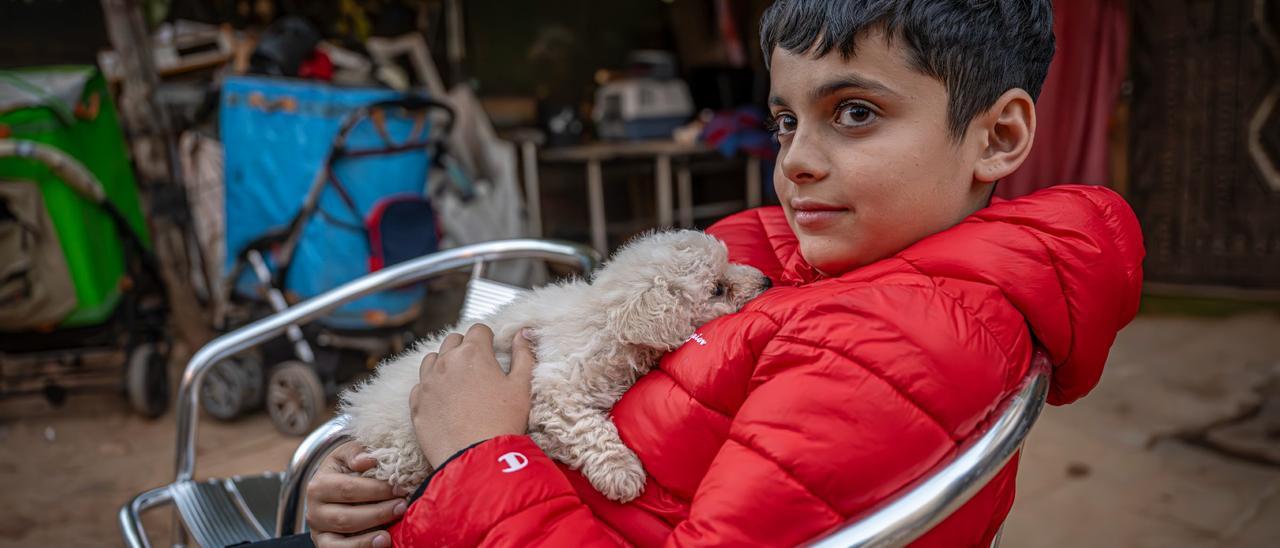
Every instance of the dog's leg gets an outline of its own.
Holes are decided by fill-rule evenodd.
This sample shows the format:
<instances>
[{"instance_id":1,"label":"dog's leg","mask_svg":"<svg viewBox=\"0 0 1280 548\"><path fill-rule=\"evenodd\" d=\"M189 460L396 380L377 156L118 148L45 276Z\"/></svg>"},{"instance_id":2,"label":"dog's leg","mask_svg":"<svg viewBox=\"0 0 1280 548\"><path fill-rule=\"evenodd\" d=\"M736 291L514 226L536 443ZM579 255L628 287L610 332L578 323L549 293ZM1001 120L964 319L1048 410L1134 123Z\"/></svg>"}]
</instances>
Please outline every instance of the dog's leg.
<instances>
[{"instance_id":1,"label":"dog's leg","mask_svg":"<svg viewBox=\"0 0 1280 548\"><path fill-rule=\"evenodd\" d=\"M627 502L639 496L644 490L646 475L640 460L621 440L616 427L609 418L606 411L595 409L566 409L562 407L547 420L541 421L531 433L531 439L553 458L581 471L594 487L609 499L619 502Z\"/></svg>"}]
</instances>

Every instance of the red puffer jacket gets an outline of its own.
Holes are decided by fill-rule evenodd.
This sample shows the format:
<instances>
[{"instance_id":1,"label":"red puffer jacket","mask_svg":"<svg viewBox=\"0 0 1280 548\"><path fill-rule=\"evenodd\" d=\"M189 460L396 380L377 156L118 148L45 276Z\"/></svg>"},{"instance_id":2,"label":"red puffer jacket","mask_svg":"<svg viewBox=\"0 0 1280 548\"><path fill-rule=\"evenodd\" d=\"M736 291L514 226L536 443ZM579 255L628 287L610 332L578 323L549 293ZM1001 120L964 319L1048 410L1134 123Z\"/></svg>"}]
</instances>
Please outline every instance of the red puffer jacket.
<instances>
[{"instance_id":1,"label":"red puffer jacket","mask_svg":"<svg viewBox=\"0 0 1280 548\"><path fill-rule=\"evenodd\" d=\"M927 472L976 430L1025 374L1035 341L1054 362L1050 403L1065 405L1095 386L1116 333L1134 317L1138 305L1143 251L1139 227L1130 208L1116 193L1097 187L1063 186L986 208L957 226L919 242L894 256L836 278L822 279L799 256L796 240L778 207L751 210L726 219L709 230L727 243L735 260L761 268L777 285L737 313L709 323L625 394L612 414L623 439L639 456L650 476L643 496L625 506L603 499L580 475L551 461L525 436L503 436L472 447L442 467L391 533L400 546L539 545L795 545L860 514ZM988 545L1009 511L1014 495L1015 460L972 500L916 543L921 546Z\"/></svg>"}]
</instances>

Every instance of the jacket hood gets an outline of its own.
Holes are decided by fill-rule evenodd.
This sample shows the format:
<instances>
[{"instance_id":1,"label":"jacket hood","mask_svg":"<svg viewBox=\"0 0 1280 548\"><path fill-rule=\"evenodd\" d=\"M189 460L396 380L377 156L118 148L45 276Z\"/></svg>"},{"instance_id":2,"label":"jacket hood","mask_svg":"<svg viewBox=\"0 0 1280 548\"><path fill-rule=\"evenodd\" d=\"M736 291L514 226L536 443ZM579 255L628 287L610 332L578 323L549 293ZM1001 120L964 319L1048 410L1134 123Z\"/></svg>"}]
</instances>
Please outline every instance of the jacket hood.
<instances>
[{"instance_id":1,"label":"jacket hood","mask_svg":"<svg viewBox=\"0 0 1280 548\"><path fill-rule=\"evenodd\" d=\"M1140 228L1132 209L1117 193L1100 186L1061 185L1013 200L999 200L949 229L919 241L886 261L900 259L930 278L949 278L993 285L1023 314L1035 339L1054 364L1048 403L1065 405L1083 396L1097 384L1116 333L1135 317L1140 299L1144 250ZM798 243L779 207L724 220L715 229L754 232L769 243L775 256L752 256L748 260L780 284L799 285L818 280L822 276L801 258ZM857 277L860 271L877 269L872 265L844 275ZM757 247L750 255L763 255L769 250Z\"/></svg>"}]
</instances>

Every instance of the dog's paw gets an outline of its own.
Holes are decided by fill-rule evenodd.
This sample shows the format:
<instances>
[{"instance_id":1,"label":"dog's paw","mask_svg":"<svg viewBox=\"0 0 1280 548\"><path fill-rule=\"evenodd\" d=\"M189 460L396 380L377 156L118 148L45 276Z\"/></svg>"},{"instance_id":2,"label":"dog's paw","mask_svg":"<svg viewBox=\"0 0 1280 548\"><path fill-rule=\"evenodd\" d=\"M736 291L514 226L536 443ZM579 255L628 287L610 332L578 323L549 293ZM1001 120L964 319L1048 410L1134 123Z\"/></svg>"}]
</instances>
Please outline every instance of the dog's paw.
<instances>
[{"instance_id":1,"label":"dog's paw","mask_svg":"<svg viewBox=\"0 0 1280 548\"><path fill-rule=\"evenodd\" d=\"M638 497L645 490L646 474L641 463L634 453L627 451L597 462L590 466L584 466L582 471L595 489L611 500L622 503L628 502Z\"/></svg>"}]
</instances>

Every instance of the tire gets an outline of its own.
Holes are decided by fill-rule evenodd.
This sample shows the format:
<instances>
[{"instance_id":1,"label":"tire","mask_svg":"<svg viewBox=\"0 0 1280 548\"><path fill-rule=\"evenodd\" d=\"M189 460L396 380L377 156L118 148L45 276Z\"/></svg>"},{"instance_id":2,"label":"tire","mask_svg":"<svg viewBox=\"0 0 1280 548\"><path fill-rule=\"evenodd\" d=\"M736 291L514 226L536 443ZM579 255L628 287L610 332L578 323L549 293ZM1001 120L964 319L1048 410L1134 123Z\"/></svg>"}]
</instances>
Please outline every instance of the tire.
<instances>
[{"instance_id":1,"label":"tire","mask_svg":"<svg viewBox=\"0 0 1280 548\"><path fill-rule=\"evenodd\" d=\"M131 407L140 414L148 418L156 418L163 414L168 407L170 393L167 358L157 350L155 343L144 343L131 350L127 358L126 371L126 394Z\"/></svg>"},{"instance_id":2,"label":"tire","mask_svg":"<svg viewBox=\"0 0 1280 548\"><path fill-rule=\"evenodd\" d=\"M267 410L274 425L282 433L292 436L304 436L315 428L327 411L324 387L319 377L312 367L297 361L286 361L276 366L272 372L267 386L266 403Z\"/></svg>"},{"instance_id":3,"label":"tire","mask_svg":"<svg viewBox=\"0 0 1280 548\"><path fill-rule=\"evenodd\" d=\"M232 357L214 364L203 380L200 392L200 399L202 406L207 413L217 419L226 421L233 420L249 409L255 407L260 400L262 389L262 375L261 360L257 356L249 354Z\"/></svg>"},{"instance_id":4,"label":"tire","mask_svg":"<svg viewBox=\"0 0 1280 548\"><path fill-rule=\"evenodd\" d=\"M263 404L266 380L264 373L260 354L254 353L242 357L240 365L248 380L246 384L240 409L242 415L261 408Z\"/></svg>"}]
</instances>

